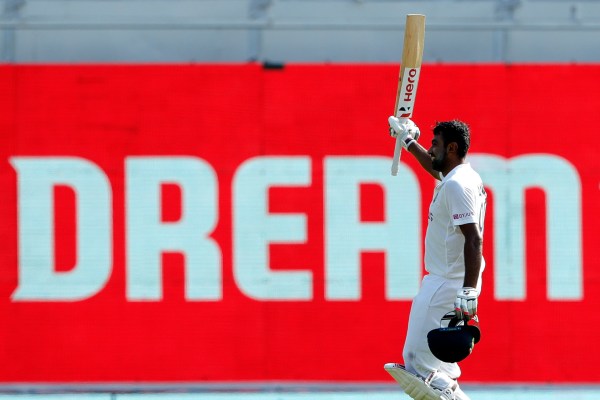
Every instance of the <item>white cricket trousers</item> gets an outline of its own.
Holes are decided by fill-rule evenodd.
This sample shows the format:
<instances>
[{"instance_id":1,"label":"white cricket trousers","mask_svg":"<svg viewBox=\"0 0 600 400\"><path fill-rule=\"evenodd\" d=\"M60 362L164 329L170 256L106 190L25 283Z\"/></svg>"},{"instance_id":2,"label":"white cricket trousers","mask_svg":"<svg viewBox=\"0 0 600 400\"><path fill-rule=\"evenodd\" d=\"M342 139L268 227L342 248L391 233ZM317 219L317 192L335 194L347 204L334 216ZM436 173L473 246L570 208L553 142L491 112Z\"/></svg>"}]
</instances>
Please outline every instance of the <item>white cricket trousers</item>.
<instances>
[{"instance_id":1,"label":"white cricket trousers","mask_svg":"<svg viewBox=\"0 0 600 400\"><path fill-rule=\"evenodd\" d=\"M447 313L454 310L454 302L458 291L463 285L462 279L451 280L435 275L428 274L423 278L420 290L414 299L411 308L406 339L403 351L403 357L407 370L426 379L433 372L438 372L431 383L433 387L443 390L460 376L461 371L457 363L450 363L442 362L433 355L429 349L427 341L427 335L429 331L440 327L441 318Z\"/></svg>"}]
</instances>

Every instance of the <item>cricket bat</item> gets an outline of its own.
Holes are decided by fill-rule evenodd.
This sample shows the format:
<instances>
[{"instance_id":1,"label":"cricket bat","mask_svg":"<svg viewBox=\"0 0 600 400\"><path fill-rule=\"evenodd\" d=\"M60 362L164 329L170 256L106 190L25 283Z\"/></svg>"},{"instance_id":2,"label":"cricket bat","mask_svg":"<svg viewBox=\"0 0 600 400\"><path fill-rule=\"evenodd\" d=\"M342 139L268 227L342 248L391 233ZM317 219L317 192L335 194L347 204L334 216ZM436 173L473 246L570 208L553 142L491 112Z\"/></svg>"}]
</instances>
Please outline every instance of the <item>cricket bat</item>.
<instances>
[{"instance_id":1,"label":"cricket bat","mask_svg":"<svg viewBox=\"0 0 600 400\"><path fill-rule=\"evenodd\" d=\"M407 14L406 20L402 55L394 115L398 118L411 118L413 113L423 55L425 27L425 16L418 14ZM401 138L397 138L396 141L391 171L393 176L397 176L402 148Z\"/></svg>"}]
</instances>

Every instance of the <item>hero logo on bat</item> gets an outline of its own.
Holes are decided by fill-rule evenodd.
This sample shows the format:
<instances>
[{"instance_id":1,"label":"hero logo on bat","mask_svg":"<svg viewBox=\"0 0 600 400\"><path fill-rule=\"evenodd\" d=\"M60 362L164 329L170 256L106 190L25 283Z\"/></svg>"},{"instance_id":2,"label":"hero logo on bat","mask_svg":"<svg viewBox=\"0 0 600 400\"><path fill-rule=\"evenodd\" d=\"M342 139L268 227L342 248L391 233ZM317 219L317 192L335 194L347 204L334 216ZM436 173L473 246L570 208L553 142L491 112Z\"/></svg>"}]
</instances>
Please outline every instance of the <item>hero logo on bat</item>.
<instances>
[{"instance_id":1,"label":"hero logo on bat","mask_svg":"<svg viewBox=\"0 0 600 400\"><path fill-rule=\"evenodd\" d=\"M415 100L420 72L420 68L409 68L404 74L402 80L402 87L399 99L398 112L400 118L409 118L412 113L412 108Z\"/></svg>"}]
</instances>

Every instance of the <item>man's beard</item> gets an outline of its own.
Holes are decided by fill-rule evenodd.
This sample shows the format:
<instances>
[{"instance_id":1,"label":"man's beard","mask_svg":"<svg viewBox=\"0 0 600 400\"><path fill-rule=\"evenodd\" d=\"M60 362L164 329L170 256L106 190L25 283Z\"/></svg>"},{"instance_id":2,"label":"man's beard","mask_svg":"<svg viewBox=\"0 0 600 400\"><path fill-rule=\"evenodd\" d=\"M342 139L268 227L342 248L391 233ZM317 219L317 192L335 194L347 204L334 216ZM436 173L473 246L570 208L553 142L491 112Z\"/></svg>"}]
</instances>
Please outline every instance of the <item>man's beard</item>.
<instances>
[{"instance_id":1,"label":"man's beard","mask_svg":"<svg viewBox=\"0 0 600 400\"><path fill-rule=\"evenodd\" d=\"M439 171L440 172L443 170L445 158L445 154L442 154L441 158L436 157L433 159L432 160L432 167L435 171Z\"/></svg>"}]
</instances>

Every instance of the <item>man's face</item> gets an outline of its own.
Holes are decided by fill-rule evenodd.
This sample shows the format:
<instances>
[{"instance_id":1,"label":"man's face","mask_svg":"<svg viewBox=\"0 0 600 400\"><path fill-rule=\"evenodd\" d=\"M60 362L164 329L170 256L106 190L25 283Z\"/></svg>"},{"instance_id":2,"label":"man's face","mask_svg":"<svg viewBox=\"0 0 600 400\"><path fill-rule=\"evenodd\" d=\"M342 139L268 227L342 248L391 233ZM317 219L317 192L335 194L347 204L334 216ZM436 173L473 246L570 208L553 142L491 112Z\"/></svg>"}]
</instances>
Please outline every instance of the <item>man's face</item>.
<instances>
[{"instance_id":1,"label":"man's face","mask_svg":"<svg viewBox=\"0 0 600 400\"><path fill-rule=\"evenodd\" d=\"M429 148L428 153L432 159L432 168L437 171L443 171L446 161L446 157L447 151L445 146L441 135L434 135L432 140L430 150Z\"/></svg>"}]
</instances>

